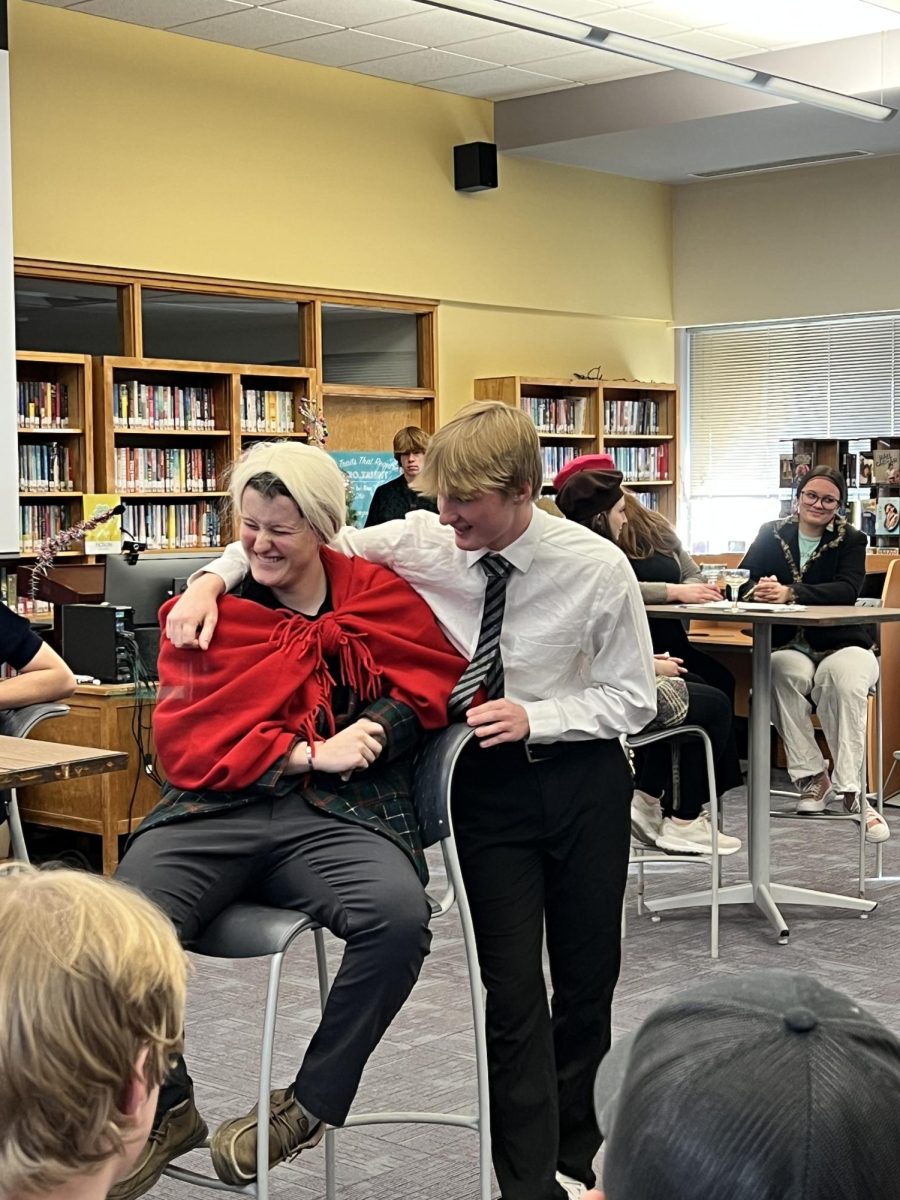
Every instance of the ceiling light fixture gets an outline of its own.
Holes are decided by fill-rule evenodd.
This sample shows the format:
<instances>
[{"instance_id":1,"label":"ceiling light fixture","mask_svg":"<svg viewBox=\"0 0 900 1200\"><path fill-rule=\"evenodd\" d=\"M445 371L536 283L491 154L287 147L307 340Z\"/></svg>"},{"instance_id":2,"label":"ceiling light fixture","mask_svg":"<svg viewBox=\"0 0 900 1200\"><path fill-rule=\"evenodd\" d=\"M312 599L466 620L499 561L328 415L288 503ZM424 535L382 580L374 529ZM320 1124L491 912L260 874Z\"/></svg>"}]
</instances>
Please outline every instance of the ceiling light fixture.
<instances>
[{"instance_id":1,"label":"ceiling light fixture","mask_svg":"<svg viewBox=\"0 0 900 1200\"><path fill-rule=\"evenodd\" d=\"M486 19L501 24L607 51L653 64L760 91L766 94L870 121L883 122L895 116L897 110L888 106L771 74L762 71L588 24L583 21L546 13L504 0L420 0L428 5Z\"/></svg>"}]
</instances>

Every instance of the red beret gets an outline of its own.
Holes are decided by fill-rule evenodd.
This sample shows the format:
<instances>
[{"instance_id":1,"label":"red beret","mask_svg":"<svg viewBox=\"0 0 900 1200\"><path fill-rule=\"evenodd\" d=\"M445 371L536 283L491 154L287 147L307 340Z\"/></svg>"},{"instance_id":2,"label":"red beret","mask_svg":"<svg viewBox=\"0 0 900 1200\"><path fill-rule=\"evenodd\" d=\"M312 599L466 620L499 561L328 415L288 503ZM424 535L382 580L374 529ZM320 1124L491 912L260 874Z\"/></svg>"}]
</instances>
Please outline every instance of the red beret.
<instances>
[{"instance_id":1,"label":"red beret","mask_svg":"<svg viewBox=\"0 0 900 1200\"><path fill-rule=\"evenodd\" d=\"M584 470L597 471L615 471L617 467L613 456L607 453L581 455L567 464L554 478L553 485L557 492L562 488L563 484L575 474Z\"/></svg>"}]
</instances>

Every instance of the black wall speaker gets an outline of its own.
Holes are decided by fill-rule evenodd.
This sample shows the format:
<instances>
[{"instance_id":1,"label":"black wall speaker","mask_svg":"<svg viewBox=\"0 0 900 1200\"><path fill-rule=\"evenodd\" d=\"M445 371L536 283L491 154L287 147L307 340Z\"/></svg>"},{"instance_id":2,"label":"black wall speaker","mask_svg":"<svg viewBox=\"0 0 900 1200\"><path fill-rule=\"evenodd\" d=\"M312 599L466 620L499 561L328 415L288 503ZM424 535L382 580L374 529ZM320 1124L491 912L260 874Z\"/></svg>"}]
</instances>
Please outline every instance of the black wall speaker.
<instances>
[{"instance_id":1,"label":"black wall speaker","mask_svg":"<svg viewBox=\"0 0 900 1200\"><path fill-rule=\"evenodd\" d=\"M497 147L494 143L475 142L454 146L454 184L457 191L473 192L498 187Z\"/></svg>"}]
</instances>

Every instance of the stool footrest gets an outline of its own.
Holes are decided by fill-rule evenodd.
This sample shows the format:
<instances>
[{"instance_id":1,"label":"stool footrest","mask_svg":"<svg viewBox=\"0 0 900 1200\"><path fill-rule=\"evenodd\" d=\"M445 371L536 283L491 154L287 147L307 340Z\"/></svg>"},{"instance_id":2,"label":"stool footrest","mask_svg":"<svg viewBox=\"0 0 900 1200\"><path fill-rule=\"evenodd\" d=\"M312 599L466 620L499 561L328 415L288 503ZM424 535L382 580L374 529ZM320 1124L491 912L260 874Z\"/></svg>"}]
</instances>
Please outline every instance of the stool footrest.
<instances>
[{"instance_id":1,"label":"stool footrest","mask_svg":"<svg viewBox=\"0 0 900 1200\"><path fill-rule=\"evenodd\" d=\"M336 1132L350 1127L383 1124L400 1124L415 1123L462 1127L477 1130L479 1126L478 1113L438 1113L407 1111L398 1111L394 1112L385 1112L350 1114L343 1125L332 1130Z\"/></svg>"}]
</instances>

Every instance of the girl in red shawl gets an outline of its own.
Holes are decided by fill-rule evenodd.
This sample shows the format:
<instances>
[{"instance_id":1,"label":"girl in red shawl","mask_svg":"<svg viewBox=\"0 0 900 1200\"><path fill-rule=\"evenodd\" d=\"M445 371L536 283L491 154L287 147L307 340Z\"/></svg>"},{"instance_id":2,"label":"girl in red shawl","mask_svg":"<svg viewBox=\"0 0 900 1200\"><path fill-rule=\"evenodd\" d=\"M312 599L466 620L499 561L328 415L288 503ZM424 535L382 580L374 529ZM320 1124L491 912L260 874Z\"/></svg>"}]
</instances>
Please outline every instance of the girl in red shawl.
<instances>
[{"instance_id":1,"label":"girl in red shawl","mask_svg":"<svg viewBox=\"0 0 900 1200\"><path fill-rule=\"evenodd\" d=\"M326 1124L343 1124L367 1060L414 985L430 942L422 850L410 797L412 756L423 731L446 725L446 699L465 665L442 636L427 606L407 584L383 567L333 553L324 545L345 522L345 489L340 470L323 450L296 443L264 443L246 452L232 470L231 497L251 571L241 591L223 600L215 647L201 656L161 639L160 696L153 721L158 751L167 779L161 802L139 827L117 874L152 897L173 921L187 947L226 906L240 899L306 912L347 943L324 1013L293 1083L271 1094L269 1130L271 1165L319 1142ZM112 1190L113 1200L130 1200L151 1188L169 1161L202 1143L207 1133L182 1059L163 1086L152 1136L131 1175ZM219 1127L209 1140L214 1167L221 1180L242 1186L256 1178L256 1109Z\"/></svg>"}]
</instances>

